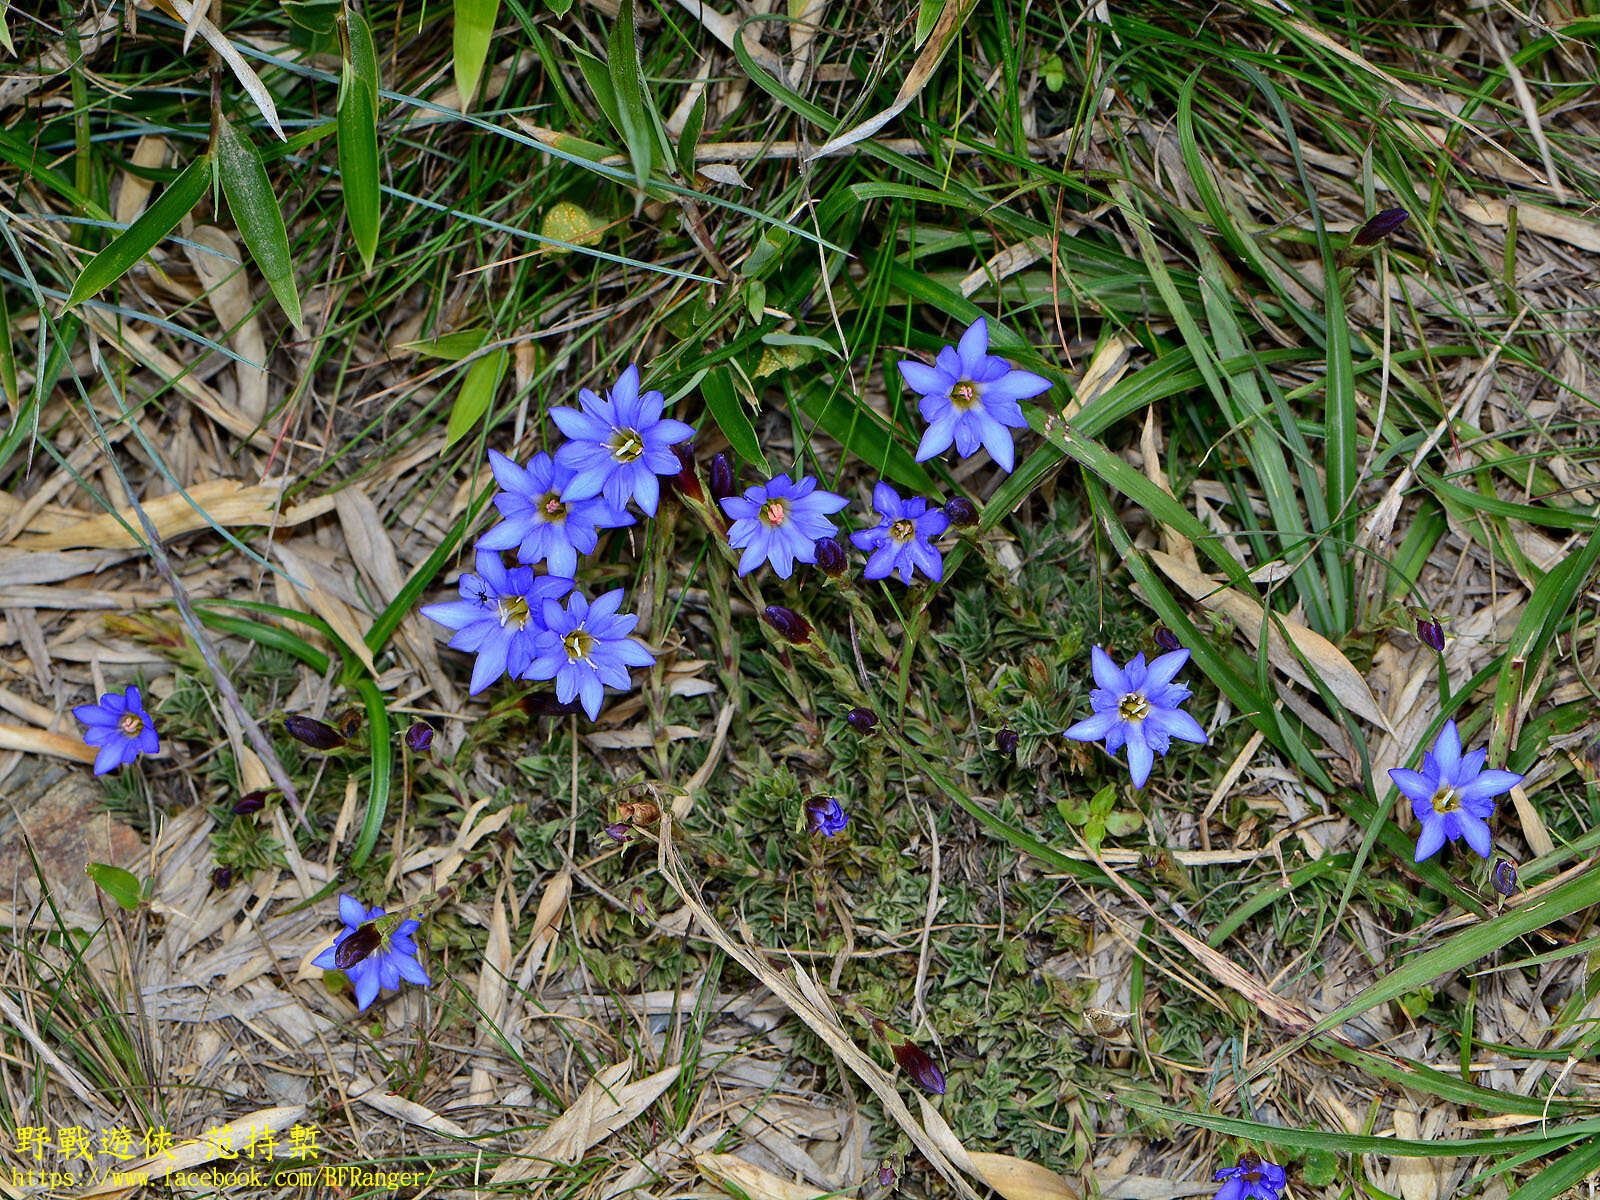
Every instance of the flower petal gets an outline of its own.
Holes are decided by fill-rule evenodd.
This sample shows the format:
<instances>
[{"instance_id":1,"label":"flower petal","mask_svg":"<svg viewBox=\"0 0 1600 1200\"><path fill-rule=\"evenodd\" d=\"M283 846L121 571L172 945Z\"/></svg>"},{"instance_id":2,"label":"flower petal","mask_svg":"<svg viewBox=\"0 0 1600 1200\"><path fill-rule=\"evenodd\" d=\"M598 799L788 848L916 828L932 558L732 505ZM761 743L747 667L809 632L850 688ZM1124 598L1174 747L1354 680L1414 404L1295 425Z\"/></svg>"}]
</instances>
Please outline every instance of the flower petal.
<instances>
[{"instance_id":1,"label":"flower petal","mask_svg":"<svg viewBox=\"0 0 1600 1200\"><path fill-rule=\"evenodd\" d=\"M1453 786L1458 783L1457 773L1460 763L1462 747L1457 727L1453 719L1446 722L1434 744L1432 752L1439 765L1440 778L1443 783Z\"/></svg>"},{"instance_id":2,"label":"flower petal","mask_svg":"<svg viewBox=\"0 0 1600 1200\"><path fill-rule=\"evenodd\" d=\"M1106 737L1121 721L1120 715L1116 709L1109 709L1096 713L1074 724L1062 732L1069 739L1089 742L1098 741Z\"/></svg>"},{"instance_id":3,"label":"flower petal","mask_svg":"<svg viewBox=\"0 0 1600 1200\"><path fill-rule=\"evenodd\" d=\"M1483 771L1475 778L1457 790L1463 802L1487 800L1507 793L1510 789L1523 781L1524 775L1502 770L1493 769Z\"/></svg>"},{"instance_id":4,"label":"flower petal","mask_svg":"<svg viewBox=\"0 0 1600 1200\"><path fill-rule=\"evenodd\" d=\"M1098 686L1119 696L1132 690L1124 673L1101 647L1093 646L1091 650L1091 667L1093 678Z\"/></svg>"},{"instance_id":5,"label":"flower petal","mask_svg":"<svg viewBox=\"0 0 1600 1200\"><path fill-rule=\"evenodd\" d=\"M1446 837L1442 818L1423 822L1413 862L1420 863L1438 852L1445 845Z\"/></svg>"},{"instance_id":6,"label":"flower petal","mask_svg":"<svg viewBox=\"0 0 1600 1200\"><path fill-rule=\"evenodd\" d=\"M1154 753L1145 740L1142 728L1137 723L1129 728L1127 744L1128 762L1131 777L1136 788L1142 788L1149 777L1154 764Z\"/></svg>"}]
</instances>

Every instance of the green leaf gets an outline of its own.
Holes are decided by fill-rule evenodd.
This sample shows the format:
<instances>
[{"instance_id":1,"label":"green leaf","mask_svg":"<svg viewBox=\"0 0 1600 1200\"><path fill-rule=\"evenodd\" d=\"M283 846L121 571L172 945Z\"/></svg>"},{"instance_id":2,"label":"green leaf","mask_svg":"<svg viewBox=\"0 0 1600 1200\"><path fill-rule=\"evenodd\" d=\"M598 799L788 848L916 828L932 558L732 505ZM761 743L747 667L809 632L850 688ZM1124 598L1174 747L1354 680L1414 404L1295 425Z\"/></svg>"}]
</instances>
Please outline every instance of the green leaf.
<instances>
[{"instance_id":1,"label":"green leaf","mask_svg":"<svg viewBox=\"0 0 1600 1200\"><path fill-rule=\"evenodd\" d=\"M709 370L701 382L701 394L713 419L739 457L759 467L764 477L770 477L772 472L762 451L752 423L736 393L730 369L724 364Z\"/></svg>"},{"instance_id":2,"label":"green leaf","mask_svg":"<svg viewBox=\"0 0 1600 1200\"><path fill-rule=\"evenodd\" d=\"M637 187L642 191L648 182L653 166L654 139L640 60L633 0L622 0L617 17L608 37L608 68L617 106L617 116L635 176Z\"/></svg>"},{"instance_id":3,"label":"green leaf","mask_svg":"<svg viewBox=\"0 0 1600 1200\"><path fill-rule=\"evenodd\" d=\"M362 826L350 856L349 866L352 871L365 864L375 846L383 825L392 789L394 757L390 722L381 692L372 680L363 676L355 681L355 688L361 695L366 708L368 722L371 771L367 807Z\"/></svg>"},{"instance_id":4,"label":"green leaf","mask_svg":"<svg viewBox=\"0 0 1600 1200\"><path fill-rule=\"evenodd\" d=\"M679 171L685 181L693 182L695 174L695 159L697 146L703 127L706 105L705 94L703 90L692 106L677 142L676 155Z\"/></svg>"},{"instance_id":5,"label":"green leaf","mask_svg":"<svg viewBox=\"0 0 1600 1200\"><path fill-rule=\"evenodd\" d=\"M297 329L304 330L302 315L283 217L258 150L221 113L217 114L217 167L229 211L246 245L286 315Z\"/></svg>"},{"instance_id":6,"label":"green leaf","mask_svg":"<svg viewBox=\"0 0 1600 1200\"><path fill-rule=\"evenodd\" d=\"M377 94L376 63L370 32L359 12L349 13L349 57L343 69L337 119L337 143L342 195L348 223L366 272L371 272L377 246L380 222L380 164L377 131L376 98Z\"/></svg>"},{"instance_id":7,"label":"green leaf","mask_svg":"<svg viewBox=\"0 0 1600 1200\"><path fill-rule=\"evenodd\" d=\"M459 361L476 353L488 340L488 332L485 328L455 331L430 340L406 343L401 348L425 355L451 361Z\"/></svg>"},{"instance_id":8,"label":"green leaf","mask_svg":"<svg viewBox=\"0 0 1600 1200\"><path fill-rule=\"evenodd\" d=\"M509 363L509 352L503 348L497 348L476 359L468 368L447 423L447 448L473 429L488 410Z\"/></svg>"},{"instance_id":9,"label":"green leaf","mask_svg":"<svg viewBox=\"0 0 1600 1200\"><path fill-rule=\"evenodd\" d=\"M204 155L192 162L168 184L156 201L87 263L74 285L67 302L70 307L98 293L123 275L174 229L199 201L210 185L212 176L212 158Z\"/></svg>"},{"instance_id":10,"label":"green leaf","mask_svg":"<svg viewBox=\"0 0 1600 1200\"><path fill-rule=\"evenodd\" d=\"M920 0L913 46L920 49L929 37L945 6L947 0Z\"/></svg>"},{"instance_id":11,"label":"green leaf","mask_svg":"<svg viewBox=\"0 0 1600 1200\"><path fill-rule=\"evenodd\" d=\"M10 404L16 412L21 413L22 403L17 374L15 348L12 337L9 309L4 297L0 294L0 403Z\"/></svg>"},{"instance_id":12,"label":"green leaf","mask_svg":"<svg viewBox=\"0 0 1600 1200\"><path fill-rule=\"evenodd\" d=\"M479 86L498 15L499 0L454 0L453 45L454 76L463 113L470 108Z\"/></svg>"},{"instance_id":13,"label":"green leaf","mask_svg":"<svg viewBox=\"0 0 1600 1200\"><path fill-rule=\"evenodd\" d=\"M142 896L141 886L136 876L123 868L103 863L92 862L87 865L86 872L103 891L125 911L132 912L138 909Z\"/></svg>"}]
</instances>

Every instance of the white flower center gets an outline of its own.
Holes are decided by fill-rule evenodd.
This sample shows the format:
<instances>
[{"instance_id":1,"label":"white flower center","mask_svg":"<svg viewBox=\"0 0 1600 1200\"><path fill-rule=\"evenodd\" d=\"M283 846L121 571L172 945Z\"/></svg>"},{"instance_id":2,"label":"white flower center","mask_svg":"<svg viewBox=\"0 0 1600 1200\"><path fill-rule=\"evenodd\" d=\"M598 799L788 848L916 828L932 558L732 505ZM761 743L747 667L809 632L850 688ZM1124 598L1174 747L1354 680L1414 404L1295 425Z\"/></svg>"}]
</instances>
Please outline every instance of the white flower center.
<instances>
[{"instance_id":1,"label":"white flower center","mask_svg":"<svg viewBox=\"0 0 1600 1200\"><path fill-rule=\"evenodd\" d=\"M499 622L503 628L514 624L518 630L525 628L531 616L527 600L523 595L500 597L497 606L497 613Z\"/></svg>"},{"instance_id":2,"label":"white flower center","mask_svg":"<svg viewBox=\"0 0 1600 1200\"><path fill-rule=\"evenodd\" d=\"M1118 705L1118 715L1123 722L1136 723L1146 718L1150 711L1150 705L1147 699L1140 693L1134 692L1123 695Z\"/></svg>"},{"instance_id":3,"label":"white flower center","mask_svg":"<svg viewBox=\"0 0 1600 1200\"><path fill-rule=\"evenodd\" d=\"M1430 800L1435 813L1444 814L1459 811L1461 806L1459 793L1453 788L1447 785L1442 785Z\"/></svg>"},{"instance_id":4,"label":"white flower center","mask_svg":"<svg viewBox=\"0 0 1600 1200\"><path fill-rule=\"evenodd\" d=\"M904 543L913 539L915 535L915 525L913 520L902 518L894 521L891 525L889 531L891 538L899 543Z\"/></svg>"},{"instance_id":5,"label":"white flower center","mask_svg":"<svg viewBox=\"0 0 1600 1200\"><path fill-rule=\"evenodd\" d=\"M974 382L965 379L958 381L950 390L950 401L957 412L967 412L980 406L980 399L977 386Z\"/></svg>"},{"instance_id":6,"label":"white flower center","mask_svg":"<svg viewBox=\"0 0 1600 1200\"><path fill-rule=\"evenodd\" d=\"M610 446L613 456L617 462L626 464L634 461L643 453L644 445L641 433L632 429L618 429L611 435Z\"/></svg>"},{"instance_id":7,"label":"white flower center","mask_svg":"<svg viewBox=\"0 0 1600 1200\"><path fill-rule=\"evenodd\" d=\"M570 661L577 661L588 658L596 639L585 629L580 627L563 637L563 645Z\"/></svg>"}]
</instances>

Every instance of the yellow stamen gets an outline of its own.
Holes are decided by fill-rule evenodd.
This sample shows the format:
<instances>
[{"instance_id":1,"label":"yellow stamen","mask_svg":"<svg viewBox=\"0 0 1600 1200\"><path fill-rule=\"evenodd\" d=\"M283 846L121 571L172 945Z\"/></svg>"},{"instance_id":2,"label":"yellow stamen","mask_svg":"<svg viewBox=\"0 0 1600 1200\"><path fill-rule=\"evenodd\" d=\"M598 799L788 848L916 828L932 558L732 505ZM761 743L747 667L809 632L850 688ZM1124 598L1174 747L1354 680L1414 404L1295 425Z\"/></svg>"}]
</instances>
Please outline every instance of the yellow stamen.
<instances>
[{"instance_id":1,"label":"yellow stamen","mask_svg":"<svg viewBox=\"0 0 1600 1200\"><path fill-rule=\"evenodd\" d=\"M613 433L610 442L613 457L620 463L631 463L643 453L644 445L642 438L638 431L630 429L619 429Z\"/></svg>"},{"instance_id":2,"label":"yellow stamen","mask_svg":"<svg viewBox=\"0 0 1600 1200\"><path fill-rule=\"evenodd\" d=\"M595 641L594 636L581 627L574 630L563 638L563 645L570 660L576 661L588 658Z\"/></svg>"},{"instance_id":3,"label":"yellow stamen","mask_svg":"<svg viewBox=\"0 0 1600 1200\"><path fill-rule=\"evenodd\" d=\"M1150 709L1149 703L1143 695L1138 693L1130 693L1123 696L1119 702L1118 709L1118 715L1124 722L1136 722L1141 721L1148 716Z\"/></svg>"},{"instance_id":4,"label":"yellow stamen","mask_svg":"<svg viewBox=\"0 0 1600 1200\"><path fill-rule=\"evenodd\" d=\"M1432 807L1436 813L1442 814L1459 811L1461 806L1460 797L1454 788L1446 785L1440 787L1431 800Z\"/></svg>"},{"instance_id":5,"label":"yellow stamen","mask_svg":"<svg viewBox=\"0 0 1600 1200\"><path fill-rule=\"evenodd\" d=\"M911 540L915 535L915 527L914 522L908 519L903 518L895 520L891 525L889 531L892 539L901 543Z\"/></svg>"},{"instance_id":6,"label":"yellow stamen","mask_svg":"<svg viewBox=\"0 0 1600 1200\"><path fill-rule=\"evenodd\" d=\"M498 603L498 618L502 628L514 624L519 630L526 627L531 616L526 598L522 596L501 597Z\"/></svg>"}]
</instances>

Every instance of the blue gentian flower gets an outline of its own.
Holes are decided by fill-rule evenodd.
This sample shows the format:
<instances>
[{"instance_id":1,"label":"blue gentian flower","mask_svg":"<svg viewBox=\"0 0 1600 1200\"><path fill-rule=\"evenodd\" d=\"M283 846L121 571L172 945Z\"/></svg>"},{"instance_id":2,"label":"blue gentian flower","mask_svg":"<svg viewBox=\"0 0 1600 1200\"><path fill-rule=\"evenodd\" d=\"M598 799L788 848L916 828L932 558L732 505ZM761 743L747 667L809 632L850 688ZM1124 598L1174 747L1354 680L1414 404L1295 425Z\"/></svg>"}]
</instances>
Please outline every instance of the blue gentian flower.
<instances>
[{"instance_id":1,"label":"blue gentian flower","mask_svg":"<svg viewBox=\"0 0 1600 1200\"><path fill-rule=\"evenodd\" d=\"M574 592L565 607L552 598L543 606L543 626L534 641L535 656L525 674L526 678L555 681L558 701L569 702L577 695L591 720L597 718L606 685L626 690L631 684L628 668L650 666L656 659L642 643L628 636L638 622L636 614L618 614L624 591L619 588L598 597L592 603L580 592Z\"/></svg>"},{"instance_id":2,"label":"blue gentian flower","mask_svg":"<svg viewBox=\"0 0 1600 1200\"><path fill-rule=\"evenodd\" d=\"M88 746L99 747L94 764L94 774L102 775L134 761L141 753L153 755L159 753L159 742L151 716L143 707L140 689L130 684L123 694L109 693L102 695L98 704L84 704L73 708L73 715L87 727L82 738Z\"/></svg>"},{"instance_id":3,"label":"blue gentian flower","mask_svg":"<svg viewBox=\"0 0 1600 1200\"><path fill-rule=\"evenodd\" d=\"M1228 1180L1215 1194L1214 1200L1279 1200L1279 1194L1286 1184L1286 1173L1282 1167L1260 1159L1258 1155L1249 1152L1241 1157L1237 1165L1231 1168L1221 1168L1214 1175L1214 1181Z\"/></svg>"},{"instance_id":4,"label":"blue gentian flower","mask_svg":"<svg viewBox=\"0 0 1600 1200\"><path fill-rule=\"evenodd\" d=\"M468 691L475 696L508 671L513 678L522 677L533 660L535 635L541 631L545 600L555 601L573 588L573 579L555 575L536 576L531 567L522 566L506 569L498 552L479 548L475 557L476 573L464 573L459 579L460 600L423 606L421 614L455 632L448 645L477 655Z\"/></svg>"},{"instance_id":5,"label":"blue gentian flower","mask_svg":"<svg viewBox=\"0 0 1600 1200\"><path fill-rule=\"evenodd\" d=\"M979 317L963 335L956 347L943 346L931 367L917 361L902 361L897 364L906 384L921 396L919 411L928 424L915 457L921 463L954 445L962 458L969 457L983 444L999 467L1009 473L1014 467L1014 444L1010 429L1027 427L1018 401L1039 395L1051 387L1050 381L1033 373L1011 367L1004 359L988 354L989 341L986 320Z\"/></svg>"},{"instance_id":6,"label":"blue gentian flower","mask_svg":"<svg viewBox=\"0 0 1600 1200\"><path fill-rule=\"evenodd\" d=\"M346 927L332 944L314 958L311 964L326 970L343 970L351 982L359 1010L364 1012L377 997L381 989L398 990L402 979L421 986L430 986L431 980L417 959L417 948L412 936L421 923L415 919L404 919L385 936L371 932L361 935L363 939L375 937L373 949L346 966L340 955L340 947L364 926L371 925L386 915L382 908L375 907L369 911L358 900L342 893L339 898L339 916Z\"/></svg>"},{"instance_id":7,"label":"blue gentian flower","mask_svg":"<svg viewBox=\"0 0 1600 1200\"><path fill-rule=\"evenodd\" d=\"M808 800L804 806L808 830L813 833L820 833L829 838L836 836L845 829L849 821L848 814L836 797L818 796Z\"/></svg>"},{"instance_id":8,"label":"blue gentian flower","mask_svg":"<svg viewBox=\"0 0 1600 1200\"><path fill-rule=\"evenodd\" d=\"M681 466L670 446L692 437L693 429L683 422L663 417L664 397L660 391L639 392L640 377L637 367L631 363L604 399L589 389L580 390L580 409L558 407L549 411L553 421L570 440L555 451L555 466L573 472L560 497L569 502L603 495L614 508L622 509L631 497L645 514L655 515L659 496L658 476L676 474Z\"/></svg>"},{"instance_id":9,"label":"blue gentian flower","mask_svg":"<svg viewBox=\"0 0 1600 1200\"><path fill-rule=\"evenodd\" d=\"M931 539L945 532L951 523L948 515L939 508L931 508L926 500L916 497L903 500L887 482L878 482L873 493L874 508L881 518L877 526L851 534L851 541L858 549L872 553L862 572L866 579L883 579L897 571L905 584L911 584L914 571L919 570L929 579L936 582L942 580L942 555L931 543Z\"/></svg>"},{"instance_id":10,"label":"blue gentian flower","mask_svg":"<svg viewBox=\"0 0 1600 1200\"><path fill-rule=\"evenodd\" d=\"M493 500L504 520L478 539L477 550L516 550L519 561L527 565L544 561L550 574L571 578L575 573L578 555L588 555L596 549L599 529L633 525L633 515L601 496L567 502L561 494L574 475L571 470L558 467L547 453L536 453L525 468L495 450L488 451L494 475L502 490Z\"/></svg>"},{"instance_id":11,"label":"blue gentian flower","mask_svg":"<svg viewBox=\"0 0 1600 1200\"><path fill-rule=\"evenodd\" d=\"M1421 772L1399 767L1388 772L1401 793L1412 802L1413 811L1422 824L1414 859L1418 864L1439 851L1447 841L1463 837L1474 851L1486 859L1491 853L1491 835L1487 822L1494 809L1494 799L1523 781L1523 775L1503 770L1485 770L1486 750L1480 748L1464 755L1456 723L1450 719L1439 733L1431 752L1424 752Z\"/></svg>"},{"instance_id":12,"label":"blue gentian flower","mask_svg":"<svg viewBox=\"0 0 1600 1200\"><path fill-rule=\"evenodd\" d=\"M795 562L816 563L816 541L837 534L836 526L826 518L848 506L846 498L818 488L816 478L806 475L797 482L781 474L765 484L749 487L742 496L731 496L721 501L724 512L734 520L728 532L729 545L743 550L737 574L746 575L767 561L782 578L790 577Z\"/></svg>"},{"instance_id":13,"label":"blue gentian flower","mask_svg":"<svg viewBox=\"0 0 1600 1200\"><path fill-rule=\"evenodd\" d=\"M1120 670L1100 646L1094 646L1091 655L1092 673L1098 687L1090 693L1094 715L1064 730L1064 736L1081 741L1105 740L1106 752L1113 754L1126 743L1128 750L1128 764L1135 787L1140 789L1149 778L1156 754L1165 754L1174 738L1204 745L1208 739L1197 721L1178 707L1192 695L1188 688L1171 682L1190 657L1188 649L1162 655L1147 665L1142 652Z\"/></svg>"}]
</instances>

